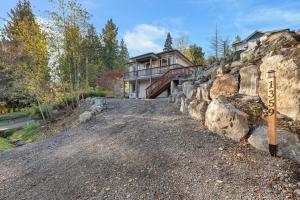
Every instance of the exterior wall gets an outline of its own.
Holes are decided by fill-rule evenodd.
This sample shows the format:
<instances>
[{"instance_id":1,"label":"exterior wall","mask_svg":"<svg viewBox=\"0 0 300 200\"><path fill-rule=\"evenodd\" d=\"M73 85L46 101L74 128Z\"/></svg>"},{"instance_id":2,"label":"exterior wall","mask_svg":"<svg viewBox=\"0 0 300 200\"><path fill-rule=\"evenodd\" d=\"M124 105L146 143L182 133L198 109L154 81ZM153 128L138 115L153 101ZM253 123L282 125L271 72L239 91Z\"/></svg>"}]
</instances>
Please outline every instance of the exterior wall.
<instances>
[{"instance_id":1,"label":"exterior wall","mask_svg":"<svg viewBox=\"0 0 300 200\"><path fill-rule=\"evenodd\" d=\"M138 83L138 88L137 86L138 92L138 98L142 98L142 99L146 98L146 89L150 84L150 80L139 80ZM133 99L136 98L136 92L131 92L133 91L132 89L135 83L136 82L130 82L129 87L129 98ZM160 94L157 98L166 98L170 95L168 95L168 90L166 90Z\"/></svg>"},{"instance_id":2,"label":"exterior wall","mask_svg":"<svg viewBox=\"0 0 300 200\"><path fill-rule=\"evenodd\" d=\"M139 92L138 94L138 98L146 98L146 88L150 85L150 81L148 80L144 80L146 81L139 81L138 84L138 88Z\"/></svg>"},{"instance_id":3,"label":"exterior wall","mask_svg":"<svg viewBox=\"0 0 300 200\"><path fill-rule=\"evenodd\" d=\"M178 56L175 56L176 64L179 64L183 66L189 66L190 64L185 61Z\"/></svg>"},{"instance_id":4,"label":"exterior wall","mask_svg":"<svg viewBox=\"0 0 300 200\"><path fill-rule=\"evenodd\" d=\"M242 51L246 49L247 47L247 43L242 43L235 46L235 51Z\"/></svg>"}]
</instances>

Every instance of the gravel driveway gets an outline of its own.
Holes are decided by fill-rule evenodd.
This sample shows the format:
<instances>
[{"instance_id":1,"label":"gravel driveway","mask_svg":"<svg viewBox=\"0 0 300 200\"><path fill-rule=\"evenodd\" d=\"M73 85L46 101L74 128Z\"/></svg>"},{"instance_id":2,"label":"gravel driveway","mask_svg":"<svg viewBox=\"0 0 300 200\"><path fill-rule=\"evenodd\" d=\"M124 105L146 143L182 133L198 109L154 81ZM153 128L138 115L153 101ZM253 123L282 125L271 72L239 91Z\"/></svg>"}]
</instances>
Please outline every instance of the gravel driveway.
<instances>
[{"instance_id":1,"label":"gravel driveway","mask_svg":"<svg viewBox=\"0 0 300 200\"><path fill-rule=\"evenodd\" d=\"M191 119L187 116L178 113L176 108L162 100L108 100L109 109L89 122L68 130L39 142L26 145L10 152L0 154L0 199L7 200L31 199L35 200L42 199L163 199L256 199L275 199L296 198L291 193L299 187L297 168L297 164L278 158L273 158L264 153L257 151L244 142L236 143L209 132L198 122Z\"/></svg>"}]
</instances>

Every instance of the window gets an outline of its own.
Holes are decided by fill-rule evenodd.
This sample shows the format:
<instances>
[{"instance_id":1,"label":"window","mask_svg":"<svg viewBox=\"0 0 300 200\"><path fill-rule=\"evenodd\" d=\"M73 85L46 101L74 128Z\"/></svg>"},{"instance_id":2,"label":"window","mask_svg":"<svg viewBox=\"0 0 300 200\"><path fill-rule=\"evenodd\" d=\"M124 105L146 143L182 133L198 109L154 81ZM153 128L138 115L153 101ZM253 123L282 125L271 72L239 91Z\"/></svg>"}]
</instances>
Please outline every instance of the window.
<instances>
[{"instance_id":1,"label":"window","mask_svg":"<svg viewBox=\"0 0 300 200\"><path fill-rule=\"evenodd\" d=\"M168 57L168 65L174 64L172 62L172 57Z\"/></svg>"},{"instance_id":2,"label":"window","mask_svg":"<svg viewBox=\"0 0 300 200\"><path fill-rule=\"evenodd\" d=\"M168 59L164 58L162 58L161 60L161 64L162 68L163 66L167 66L168 64Z\"/></svg>"}]
</instances>

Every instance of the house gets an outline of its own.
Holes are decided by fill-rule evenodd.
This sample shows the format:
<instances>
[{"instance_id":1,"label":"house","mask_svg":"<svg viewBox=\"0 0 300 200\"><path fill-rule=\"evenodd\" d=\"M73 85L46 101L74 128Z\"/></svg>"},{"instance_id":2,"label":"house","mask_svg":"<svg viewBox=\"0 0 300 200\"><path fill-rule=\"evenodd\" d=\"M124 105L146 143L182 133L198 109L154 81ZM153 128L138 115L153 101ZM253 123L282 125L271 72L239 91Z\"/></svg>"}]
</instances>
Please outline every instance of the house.
<instances>
[{"instance_id":1,"label":"house","mask_svg":"<svg viewBox=\"0 0 300 200\"><path fill-rule=\"evenodd\" d=\"M128 69L129 73L126 74L124 78L124 82L129 82L129 98L143 98L168 97L170 94L170 86L167 79L161 80L163 82L158 82L160 78L166 73L171 70L175 71L170 75L174 76L174 74L180 75L180 74L189 72L186 70L189 66L193 66L192 62L178 50L172 50L158 53L149 53L130 58L127 64ZM156 94L149 96L150 84L152 87L151 93L155 91ZM160 91L156 90L157 87ZM147 88L148 90L148 96L147 93ZM172 76L168 76L169 78Z\"/></svg>"},{"instance_id":2,"label":"house","mask_svg":"<svg viewBox=\"0 0 300 200\"><path fill-rule=\"evenodd\" d=\"M290 32L290 29L281 29L277 30L269 31L264 32L256 30L245 39L241 41L237 42L234 42L232 45L236 55L237 59L239 59L243 57L243 52L246 52L256 47L258 41L262 41L265 37L263 36L268 36L277 33Z\"/></svg>"}]
</instances>

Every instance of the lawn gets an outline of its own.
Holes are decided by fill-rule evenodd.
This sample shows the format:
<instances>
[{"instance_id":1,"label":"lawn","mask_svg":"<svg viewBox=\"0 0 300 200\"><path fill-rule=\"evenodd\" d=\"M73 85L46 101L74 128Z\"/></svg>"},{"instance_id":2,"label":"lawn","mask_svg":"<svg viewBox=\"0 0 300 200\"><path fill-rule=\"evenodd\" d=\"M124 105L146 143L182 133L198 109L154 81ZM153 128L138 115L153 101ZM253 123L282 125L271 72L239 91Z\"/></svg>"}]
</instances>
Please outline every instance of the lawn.
<instances>
[{"instance_id":1,"label":"lawn","mask_svg":"<svg viewBox=\"0 0 300 200\"><path fill-rule=\"evenodd\" d=\"M9 142L10 141L4 138L1 138L0 136L0 152L3 152L11 150L14 148L14 145Z\"/></svg>"}]
</instances>

